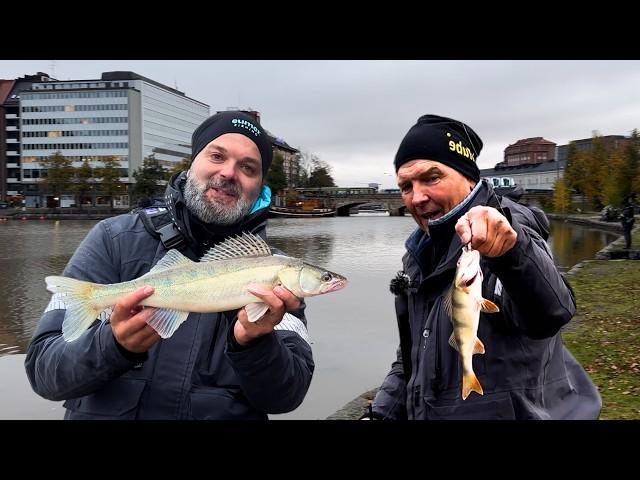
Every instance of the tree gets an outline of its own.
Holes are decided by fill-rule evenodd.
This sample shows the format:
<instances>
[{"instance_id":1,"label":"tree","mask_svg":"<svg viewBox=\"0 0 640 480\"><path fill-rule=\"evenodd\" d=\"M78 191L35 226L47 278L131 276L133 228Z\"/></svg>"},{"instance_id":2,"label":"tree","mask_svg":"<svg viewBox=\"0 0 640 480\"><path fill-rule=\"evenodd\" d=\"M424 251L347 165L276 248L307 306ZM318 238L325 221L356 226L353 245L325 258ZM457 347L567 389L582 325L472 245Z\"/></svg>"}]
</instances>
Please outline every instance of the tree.
<instances>
[{"instance_id":1,"label":"tree","mask_svg":"<svg viewBox=\"0 0 640 480\"><path fill-rule=\"evenodd\" d=\"M297 182L296 182L299 187L310 187L309 182L310 176L315 164L320 162L319 158L314 154L299 149L300 155L299 153L298 164L299 166Z\"/></svg>"},{"instance_id":2,"label":"tree","mask_svg":"<svg viewBox=\"0 0 640 480\"><path fill-rule=\"evenodd\" d=\"M309 181L309 172L301 167L300 168L298 172L298 176L297 183L298 187L308 187Z\"/></svg>"},{"instance_id":3,"label":"tree","mask_svg":"<svg viewBox=\"0 0 640 480\"><path fill-rule=\"evenodd\" d=\"M266 177L265 182L270 188L273 193L275 194L287 187L287 180L283 165L284 159L281 153L275 152L270 168Z\"/></svg>"},{"instance_id":4,"label":"tree","mask_svg":"<svg viewBox=\"0 0 640 480\"><path fill-rule=\"evenodd\" d=\"M569 210L571 203L571 194L570 190L566 184L564 178L560 178L554 182L553 191L553 205L554 211L563 213Z\"/></svg>"},{"instance_id":5,"label":"tree","mask_svg":"<svg viewBox=\"0 0 640 480\"><path fill-rule=\"evenodd\" d=\"M585 179L584 184L585 194L595 209L600 210L604 206L603 201L603 190L605 179L609 173L608 170L609 155L606 149L601 135L596 131L592 139L592 147L589 152L585 152L586 162L586 169L583 173Z\"/></svg>"},{"instance_id":6,"label":"tree","mask_svg":"<svg viewBox=\"0 0 640 480\"><path fill-rule=\"evenodd\" d=\"M67 158L59 151L47 157L41 162L47 169L47 176L43 179L41 183L47 193L59 198L62 193L68 192L71 188L74 171L71 160Z\"/></svg>"},{"instance_id":7,"label":"tree","mask_svg":"<svg viewBox=\"0 0 640 480\"><path fill-rule=\"evenodd\" d=\"M314 156L312 159L312 165L307 187L331 187L335 186L333 178L331 175L331 167L325 162Z\"/></svg>"},{"instance_id":8,"label":"tree","mask_svg":"<svg viewBox=\"0 0 640 480\"><path fill-rule=\"evenodd\" d=\"M167 181L171 179L172 176L176 174L189 169L192 161L188 158L184 158L179 162L175 163L171 169L166 171L165 178Z\"/></svg>"},{"instance_id":9,"label":"tree","mask_svg":"<svg viewBox=\"0 0 640 480\"><path fill-rule=\"evenodd\" d=\"M91 190L92 184L90 181L94 174L93 170L86 158L80 167L74 169L75 171L74 182L71 189L76 193L76 205L82 210L82 199L85 194L86 193Z\"/></svg>"},{"instance_id":10,"label":"tree","mask_svg":"<svg viewBox=\"0 0 640 480\"><path fill-rule=\"evenodd\" d=\"M620 176L621 194L622 199L626 198L633 193L640 193L640 135L637 129L633 129L629 144L625 147Z\"/></svg>"},{"instance_id":11,"label":"tree","mask_svg":"<svg viewBox=\"0 0 640 480\"><path fill-rule=\"evenodd\" d=\"M153 154L150 155L150 156L144 159L141 169L135 171L133 175L136 181L135 185L133 189L137 197L152 197L160 191L162 182L166 177L166 173Z\"/></svg>"},{"instance_id":12,"label":"tree","mask_svg":"<svg viewBox=\"0 0 640 480\"><path fill-rule=\"evenodd\" d=\"M621 206L624 199L627 194L623 192L628 191L627 185L630 189L630 181L624 178L625 174L624 167L625 158L622 150L618 149L610 154L607 163L607 172L604 176L603 180L602 193L601 197L604 204L607 205Z\"/></svg>"},{"instance_id":13,"label":"tree","mask_svg":"<svg viewBox=\"0 0 640 480\"><path fill-rule=\"evenodd\" d=\"M123 184L120 181L121 171L120 173L121 164L113 157L109 156L102 159L103 167L97 169L97 175L101 180L101 189L105 195L110 196L110 208L113 209L113 196L122 193Z\"/></svg>"},{"instance_id":14,"label":"tree","mask_svg":"<svg viewBox=\"0 0 640 480\"><path fill-rule=\"evenodd\" d=\"M573 188L578 193L583 193L582 188L582 182L583 178L582 173L584 170L584 158L578 153L576 143L570 141L567 152L567 161L564 176L564 182L568 188Z\"/></svg>"}]
</instances>

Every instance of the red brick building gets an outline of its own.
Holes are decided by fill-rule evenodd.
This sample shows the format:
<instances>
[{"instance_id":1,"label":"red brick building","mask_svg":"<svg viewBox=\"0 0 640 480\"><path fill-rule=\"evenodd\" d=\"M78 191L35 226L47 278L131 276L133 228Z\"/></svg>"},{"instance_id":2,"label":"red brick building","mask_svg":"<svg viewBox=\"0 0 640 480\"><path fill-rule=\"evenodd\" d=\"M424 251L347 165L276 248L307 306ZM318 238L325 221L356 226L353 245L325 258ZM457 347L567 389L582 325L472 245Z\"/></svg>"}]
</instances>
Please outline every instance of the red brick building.
<instances>
[{"instance_id":1,"label":"red brick building","mask_svg":"<svg viewBox=\"0 0 640 480\"><path fill-rule=\"evenodd\" d=\"M508 146L504 151L504 161L495 166L498 167L504 167L522 165L532 165L544 163L555 160L556 143L546 140L541 137L532 137L519 140L515 143Z\"/></svg>"}]
</instances>

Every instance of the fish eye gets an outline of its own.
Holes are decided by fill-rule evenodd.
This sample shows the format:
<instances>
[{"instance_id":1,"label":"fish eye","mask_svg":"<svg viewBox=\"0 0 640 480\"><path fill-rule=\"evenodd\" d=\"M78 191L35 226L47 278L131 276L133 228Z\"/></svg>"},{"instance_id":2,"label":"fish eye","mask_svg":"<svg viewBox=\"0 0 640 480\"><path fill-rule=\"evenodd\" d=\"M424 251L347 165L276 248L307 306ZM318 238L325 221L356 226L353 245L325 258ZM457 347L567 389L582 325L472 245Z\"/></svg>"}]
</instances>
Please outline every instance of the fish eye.
<instances>
[{"instance_id":1,"label":"fish eye","mask_svg":"<svg viewBox=\"0 0 640 480\"><path fill-rule=\"evenodd\" d=\"M332 275L330 273L326 272L321 276L321 280L324 282L327 282L331 280L332 279Z\"/></svg>"}]
</instances>

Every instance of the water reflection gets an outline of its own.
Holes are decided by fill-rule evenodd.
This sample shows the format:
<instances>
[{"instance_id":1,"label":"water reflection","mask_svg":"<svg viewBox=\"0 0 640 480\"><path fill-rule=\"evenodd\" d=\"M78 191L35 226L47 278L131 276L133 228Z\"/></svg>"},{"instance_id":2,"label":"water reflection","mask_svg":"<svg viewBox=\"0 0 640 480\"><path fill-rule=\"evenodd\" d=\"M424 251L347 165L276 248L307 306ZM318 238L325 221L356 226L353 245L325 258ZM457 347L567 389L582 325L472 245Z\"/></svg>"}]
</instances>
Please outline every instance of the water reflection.
<instances>
[{"instance_id":1,"label":"water reflection","mask_svg":"<svg viewBox=\"0 0 640 480\"><path fill-rule=\"evenodd\" d=\"M585 259L593 258L595 254L605 246L615 240L619 235L610 232L579 226L558 220L550 221L551 225L551 233L548 242L553 253L555 263L561 271L566 271L581 261Z\"/></svg>"},{"instance_id":2,"label":"water reflection","mask_svg":"<svg viewBox=\"0 0 640 480\"><path fill-rule=\"evenodd\" d=\"M46 291L44 279L47 275L60 274L77 246L95 222L77 221L11 221L0 223L0 268L4 278L2 295L0 295L0 343L18 345L23 352L39 319L51 295Z\"/></svg>"}]
</instances>

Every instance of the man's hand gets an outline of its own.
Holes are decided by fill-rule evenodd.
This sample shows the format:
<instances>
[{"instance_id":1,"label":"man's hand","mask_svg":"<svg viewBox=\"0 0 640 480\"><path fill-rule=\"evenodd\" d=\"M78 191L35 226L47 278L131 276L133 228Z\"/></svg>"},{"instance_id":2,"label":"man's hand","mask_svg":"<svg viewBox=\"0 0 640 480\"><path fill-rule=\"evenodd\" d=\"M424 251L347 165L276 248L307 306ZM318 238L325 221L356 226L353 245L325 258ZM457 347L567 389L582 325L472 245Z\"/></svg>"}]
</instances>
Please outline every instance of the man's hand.
<instances>
[{"instance_id":1,"label":"man's hand","mask_svg":"<svg viewBox=\"0 0 640 480\"><path fill-rule=\"evenodd\" d=\"M517 238L517 234L503 215L494 208L482 206L476 206L471 209L457 221L455 228L457 233L460 237L463 244L471 243L472 248L479 251L480 254L487 257L498 257L504 254L511 249L515 245Z\"/></svg>"},{"instance_id":2,"label":"man's hand","mask_svg":"<svg viewBox=\"0 0 640 480\"><path fill-rule=\"evenodd\" d=\"M144 309L144 307L138 305L141 301L150 296L154 293L154 289L149 286L144 286L125 296L115 305L110 320L113 334L120 345L130 352L141 353L145 352L161 338L157 332L145 322L150 315L151 309Z\"/></svg>"},{"instance_id":3,"label":"man's hand","mask_svg":"<svg viewBox=\"0 0 640 480\"><path fill-rule=\"evenodd\" d=\"M256 285L248 288L249 292L262 300L269 308L263 317L255 322L249 322L245 308L239 310L238 319L234 326L234 335L237 342L242 346L246 346L258 337L265 335L273 331L274 327L281 321L286 311L293 311L300 308L300 303L299 299L284 287L276 286L273 290L260 286Z\"/></svg>"}]
</instances>

